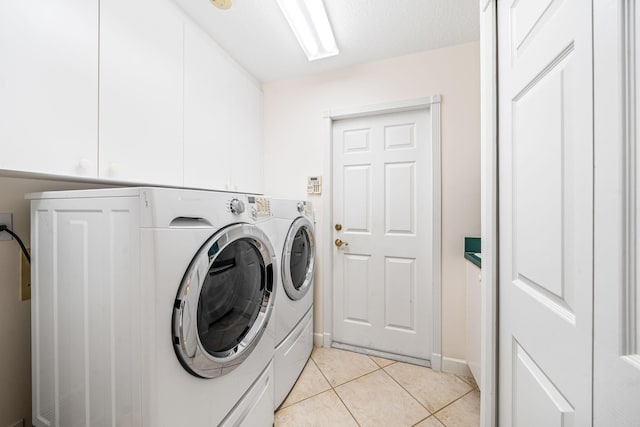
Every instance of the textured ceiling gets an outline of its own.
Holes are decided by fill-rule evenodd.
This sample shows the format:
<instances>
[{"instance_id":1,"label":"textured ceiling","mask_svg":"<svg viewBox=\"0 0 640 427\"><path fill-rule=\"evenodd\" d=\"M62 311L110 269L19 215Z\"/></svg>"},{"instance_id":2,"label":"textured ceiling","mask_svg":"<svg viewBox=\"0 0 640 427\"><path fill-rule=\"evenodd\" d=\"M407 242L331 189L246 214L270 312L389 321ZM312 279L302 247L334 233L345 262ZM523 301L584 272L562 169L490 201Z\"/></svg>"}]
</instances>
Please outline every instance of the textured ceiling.
<instances>
[{"instance_id":1,"label":"textured ceiling","mask_svg":"<svg viewBox=\"0 0 640 427\"><path fill-rule=\"evenodd\" d=\"M343 67L356 64L479 40L479 0L323 0L341 53L337 56L309 62L296 40L275 0L235 0L229 10L221 10L213 6L209 0L173 0L180 6L234 58L248 71L261 81L266 82Z\"/></svg>"}]
</instances>

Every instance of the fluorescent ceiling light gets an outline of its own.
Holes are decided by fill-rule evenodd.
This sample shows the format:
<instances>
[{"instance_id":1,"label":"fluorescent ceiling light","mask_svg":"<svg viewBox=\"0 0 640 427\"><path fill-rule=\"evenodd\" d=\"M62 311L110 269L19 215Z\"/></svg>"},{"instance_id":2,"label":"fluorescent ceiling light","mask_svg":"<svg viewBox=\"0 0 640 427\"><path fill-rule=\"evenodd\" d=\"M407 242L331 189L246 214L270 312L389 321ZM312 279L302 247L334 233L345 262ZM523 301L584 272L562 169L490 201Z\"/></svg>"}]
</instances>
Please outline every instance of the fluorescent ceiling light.
<instances>
[{"instance_id":1,"label":"fluorescent ceiling light","mask_svg":"<svg viewBox=\"0 0 640 427\"><path fill-rule=\"evenodd\" d=\"M310 61L319 59L339 54L339 52L322 0L276 0L294 33L299 43Z\"/></svg>"}]
</instances>

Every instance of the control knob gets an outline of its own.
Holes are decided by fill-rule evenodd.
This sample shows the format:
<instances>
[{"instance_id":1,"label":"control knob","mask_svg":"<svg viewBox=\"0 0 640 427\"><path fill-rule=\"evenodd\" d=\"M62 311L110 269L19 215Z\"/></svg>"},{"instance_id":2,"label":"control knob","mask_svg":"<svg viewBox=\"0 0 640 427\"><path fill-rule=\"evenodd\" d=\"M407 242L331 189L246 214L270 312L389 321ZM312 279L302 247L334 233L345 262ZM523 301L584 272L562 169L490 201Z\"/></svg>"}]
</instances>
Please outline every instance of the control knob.
<instances>
[{"instance_id":1,"label":"control knob","mask_svg":"<svg viewBox=\"0 0 640 427\"><path fill-rule=\"evenodd\" d=\"M297 209L299 213L300 213L304 212L305 208L304 203L302 202L298 202L297 205Z\"/></svg>"},{"instance_id":2,"label":"control knob","mask_svg":"<svg viewBox=\"0 0 640 427\"><path fill-rule=\"evenodd\" d=\"M235 198L230 201L230 210L233 214L237 215L241 214L246 211L245 210L245 206L243 201L236 198Z\"/></svg>"}]
</instances>

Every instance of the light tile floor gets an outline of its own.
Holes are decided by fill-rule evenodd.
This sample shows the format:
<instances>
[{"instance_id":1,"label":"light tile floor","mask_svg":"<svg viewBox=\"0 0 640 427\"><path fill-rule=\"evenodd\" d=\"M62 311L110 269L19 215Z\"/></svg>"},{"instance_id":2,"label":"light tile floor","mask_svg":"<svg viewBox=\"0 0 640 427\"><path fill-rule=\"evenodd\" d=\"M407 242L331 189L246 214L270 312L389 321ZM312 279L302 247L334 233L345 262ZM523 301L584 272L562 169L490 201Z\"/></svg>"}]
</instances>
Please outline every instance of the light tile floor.
<instances>
[{"instance_id":1,"label":"light tile floor","mask_svg":"<svg viewBox=\"0 0 640 427\"><path fill-rule=\"evenodd\" d=\"M330 426L367 426L468 427L479 426L480 394L473 379L435 371L428 368L331 348L315 348L299 379L275 415L275 427Z\"/></svg>"}]
</instances>

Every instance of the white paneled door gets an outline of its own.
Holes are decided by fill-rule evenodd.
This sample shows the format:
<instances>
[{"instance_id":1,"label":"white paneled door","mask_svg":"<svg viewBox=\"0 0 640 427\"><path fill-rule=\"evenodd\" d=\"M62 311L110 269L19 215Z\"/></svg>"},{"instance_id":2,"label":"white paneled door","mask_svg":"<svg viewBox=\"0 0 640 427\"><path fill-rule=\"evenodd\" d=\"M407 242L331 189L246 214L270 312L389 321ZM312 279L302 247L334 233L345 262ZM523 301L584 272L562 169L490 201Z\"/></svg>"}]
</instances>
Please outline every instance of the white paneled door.
<instances>
[{"instance_id":1,"label":"white paneled door","mask_svg":"<svg viewBox=\"0 0 640 427\"><path fill-rule=\"evenodd\" d=\"M432 350L433 224L433 163L430 109L374 115L333 121L333 170L334 272L333 283L334 307L333 338L335 342L427 360L431 359Z\"/></svg>"},{"instance_id":2,"label":"white paneled door","mask_svg":"<svg viewBox=\"0 0 640 427\"><path fill-rule=\"evenodd\" d=\"M499 114L500 283L499 288L499 426L592 426L593 214L593 146L592 3L581 0L504 0L498 2Z\"/></svg>"},{"instance_id":3,"label":"white paneled door","mask_svg":"<svg viewBox=\"0 0 640 427\"><path fill-rule=\"evenodd\" d=\"M637 63L640 52L640 8L635 0L594 1L594 45L595 157L594 298L594 426L632 427L640 425L640 294L639 279L640 253L638 231L640 224L640 148L638 144L638 125L640 117L640 68Z\"/></svg>"}]
</instances>

